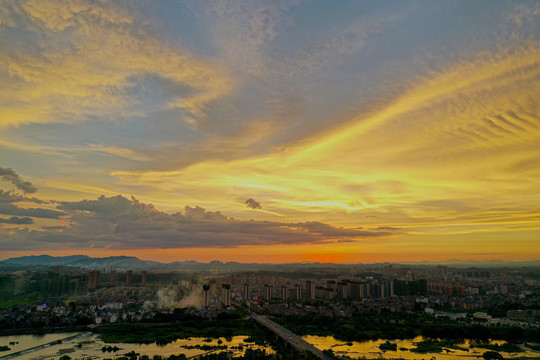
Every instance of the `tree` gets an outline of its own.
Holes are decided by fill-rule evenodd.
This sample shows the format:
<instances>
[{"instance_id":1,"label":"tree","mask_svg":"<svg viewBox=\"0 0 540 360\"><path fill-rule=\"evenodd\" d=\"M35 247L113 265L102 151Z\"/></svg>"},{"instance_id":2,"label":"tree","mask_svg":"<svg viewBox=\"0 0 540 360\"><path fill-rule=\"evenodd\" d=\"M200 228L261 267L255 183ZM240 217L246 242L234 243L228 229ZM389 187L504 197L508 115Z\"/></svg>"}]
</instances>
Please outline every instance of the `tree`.
<instances>
[{"instance_id":1,"label":"tree","mask_svg":"<svg viewBox=\"0 0 540 360\"><path fill-rule=\"evenodd\" d=\"M486 360L501 360L505 358L499 353L494 351L487 351L481 356Z\"/></svg>"}]
</instances>

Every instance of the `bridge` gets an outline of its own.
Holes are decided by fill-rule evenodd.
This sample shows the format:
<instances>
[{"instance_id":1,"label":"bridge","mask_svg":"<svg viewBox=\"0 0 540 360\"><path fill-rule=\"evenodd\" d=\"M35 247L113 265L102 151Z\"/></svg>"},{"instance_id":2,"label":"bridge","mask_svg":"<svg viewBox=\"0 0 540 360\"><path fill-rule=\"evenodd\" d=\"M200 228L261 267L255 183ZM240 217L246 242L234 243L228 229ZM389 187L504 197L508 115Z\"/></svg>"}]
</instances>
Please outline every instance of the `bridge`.
<instances>
[{"instance_id":1,"label":"bridge","mask_svg":"<svg viewBox=\"0 0 540 360\"><path fill-rule=\"evenodd\" d=\"M273 333L277 336L281 338L284 342L299 351L309 351L322 360L331 360L331 358L322 352L322 351L287 329L268 319L264 316L255 314L250 315L257 323Z\"/></svg>"}]
</instances>

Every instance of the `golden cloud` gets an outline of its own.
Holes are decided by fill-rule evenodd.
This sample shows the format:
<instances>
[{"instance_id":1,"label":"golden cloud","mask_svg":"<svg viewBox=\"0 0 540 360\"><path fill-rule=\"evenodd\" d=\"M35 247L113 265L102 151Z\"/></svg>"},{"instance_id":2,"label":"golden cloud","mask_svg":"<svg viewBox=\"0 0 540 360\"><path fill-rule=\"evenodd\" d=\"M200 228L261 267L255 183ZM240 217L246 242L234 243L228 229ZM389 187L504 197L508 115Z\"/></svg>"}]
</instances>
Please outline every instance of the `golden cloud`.
<instances>
[{"instance_id":1,"label":"golden cloud","mask_svg":"<svg viewBox=\"0 0 540 360\"><path fill-rule=\"evenodd\" d=\"M173 92L161 107L182 109L189 114L191 121L204 119L206 105L226 93L230 85L227 73L216 64L196 58L184 49L162 43L149 35L135 16L109 2L67 1L25 1L2 12L2 22L8 26L16 26L9 18L24 17L26 21L18 21L19 26L24 26L30 37L23 42L16 38L10 39L0 52L0 75L3 85L0 89L1 105L4 117L1 126L38 122L74 122L83 120L90 116L98 116L111 119L142 114L137 105L140 99L129 94L129 90L146 76L154 76L182 86L187 90Z\"/></svg>"}]
</instances>

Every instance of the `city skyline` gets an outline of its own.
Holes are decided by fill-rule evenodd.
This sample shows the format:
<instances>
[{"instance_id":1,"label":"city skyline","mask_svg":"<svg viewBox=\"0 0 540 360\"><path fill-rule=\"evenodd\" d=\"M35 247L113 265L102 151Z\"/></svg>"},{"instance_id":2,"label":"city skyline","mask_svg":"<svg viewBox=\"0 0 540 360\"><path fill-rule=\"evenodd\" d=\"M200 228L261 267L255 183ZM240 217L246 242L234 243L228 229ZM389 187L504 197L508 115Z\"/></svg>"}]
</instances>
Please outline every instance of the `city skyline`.
<instances>
[{"instance_id":1,"label":"city skyline","mask_svg":"<svg viewBox=\"0 0 540 360\"><path fill-rule=\"evenodd\" d=\"M205 2L134 1L127 3L47 0L0 3L0 248L0 260L30 254L109 256L124 255L165 262L189 260L285 263L306 261L356 263L464 260L538 260L540 252L540 52L540 5L536 2L482 1L297 2L231 1Z\"/></svg>"}]
</instances>

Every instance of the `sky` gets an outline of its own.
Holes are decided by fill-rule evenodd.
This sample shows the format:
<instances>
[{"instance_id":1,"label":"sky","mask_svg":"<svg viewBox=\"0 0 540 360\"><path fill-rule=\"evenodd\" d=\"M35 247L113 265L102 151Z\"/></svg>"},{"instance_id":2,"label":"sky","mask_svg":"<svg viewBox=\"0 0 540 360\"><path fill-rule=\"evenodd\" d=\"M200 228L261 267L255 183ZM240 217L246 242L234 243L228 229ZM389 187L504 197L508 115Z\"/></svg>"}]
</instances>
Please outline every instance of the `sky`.
<instances>
[{"instance_id":1,"label":"sky","mask_svg":"<svg viewBox=\"0 0 540 360\"><path fill-rule=\"evenodd\" d=\"M540 1L453 0L449 1L171 1L1 0L0 9L0 259L31 254L108 256L125 255L164 262L189 260L279 263L308 261L354 263L463 260L534 260L540 255Z\"/></svg>"}]
</instances>

